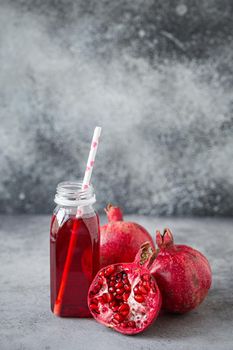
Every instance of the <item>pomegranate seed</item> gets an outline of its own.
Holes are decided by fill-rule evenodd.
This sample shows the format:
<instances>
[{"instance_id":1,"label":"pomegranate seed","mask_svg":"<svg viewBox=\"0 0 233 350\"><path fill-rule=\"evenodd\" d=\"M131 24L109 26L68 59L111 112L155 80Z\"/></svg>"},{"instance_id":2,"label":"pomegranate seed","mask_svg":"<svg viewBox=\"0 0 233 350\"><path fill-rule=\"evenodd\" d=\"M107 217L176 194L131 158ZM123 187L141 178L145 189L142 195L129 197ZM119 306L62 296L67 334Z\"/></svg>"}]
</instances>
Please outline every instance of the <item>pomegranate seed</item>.
<instances>
[{"instance_id":1,"label":"pomegranate seed","mask_svg":"<svg viewBox=\"0 0 233 350\"><path fill-rule=\"evenodd\" d=\"M98 308L98 304L96 304L95 300L94 302L92 301L91 300L90 307L94 309L95 308L99 309Z\"/></svg>"},{"instance_id":2,"label":"pomegranate seed","mask_svg":"<svg viewBox=\"0 0 233 350\"><path fill-rule=\"evenodd\" d=\"M98 283L98 285L102 286L103 284L103 280L100 276L97 283Z\"/></svg>"},{"instance_id":3,"label":"pomegranate seed","mask_svg":"<svg viewBox=\"0 0 233 350\"><path fill-rule=\"evenodd\" d=\"M139 290L142 294L148 294L148 291L142 286L141 287L140 285Z\"/></svg>"},{"instance_id":4,"label":"pomegranate seed","mask_svg":"<svg viewBox=\"0 0 233 350\"><path fill-rule=\"evenodd\" d=\"M124 293L124 289L122 288L118 288L117 290L116 288L116 292L119 296L120 295Z\"/></svg>"},{"instance_id":5,"label":"pomegranate seed","mask_svg":"<svg viewBox=\"0 0 233 350\"><path fill-rule=\"evenodd\" d=\"M108 296L108 302L109 302L113 301L114 297L113 298L113 294L109 293L107 294Z\"/></svg>"},{"instance_id":6,"label":"pomegranate seed","mask_svg":"<svg viewBox=\"0 0 233 350\"><path fill-rule=\"evenodd\" d=\"M117 295L114 297L118 300L122 300L122 295Z\"/></svg>"},{"instance_id":7,"label":"pomegranate seed","mask_svg":"<svg viewBox=\"0 0 233 350\"><path fill-rule=\"evenodd\" d=\"M121 314L123 317L127 317L129 313L130 312L126 310L121 313Z\"/></svg>"},{"instance_id":8,"label":"pomegranate seed","mask_svg":"<svg viewBox=\"0 0 233 350\"><path fill-rule=\"evenodd\" d=\"M115 301L111 301L109 304L110 308L112 308L116 306L117 304L118 303L114 300Z\"/></svg>"},{"instance_id":9,"label":"pomegranate seed","mask_svg":"<svg viewBox=\"0 0 233 350\"><path fill-rule=\"evenodd\" d=\"M122 288L123 287L123 283L121 282L117 282L115 286L115 288Z\"/></svg>"},{"instance_id":10,"label":"pomegranate seed","mask_svg":"<svg viewBox=\"0 0 233 350\"><path fill-rule=\"evenodd\" d=\"M148 292L150 289L150 287L148 282L146 281L144 281L142 285L143 285L143 286Z\"/></svg>"},{"instance_id":11,"label":"pomegranate seed","mask_svg":"<svg viewBox=\"0 0 233 350\"><path fill-rule=\"evenodd\" d=\"M107 277L111 275L114 271L115 270L114 266L109 266L105 271L105 276Z\"/></svg>"},{"instance_id":12,"label":"pomegranate seed","mask_svg":"<svg viewBox=\"0 0 233 350\"><path fill-rule=\"evenodd\" d=\"M136 285L133 290L135 294L138 294L139 293L139 289Z\"/></svg>"},{"instance_id":13,"label":"pomegranate seed","mask_svg":"<svg viewBox=\"0 0 233 350\"><path fill-rule=\"evenodd\" d=\"M113 287L109 287L109 289L108 289L110 293L114 293L115 292L115 288Z\"/></svg>"},{"instance_id":14,"label":"pomegranate seed","mask_svg":"<svg viewBox=\"0 0 233 350\"><path fill-rule=\"evenodd\" d=\"M125 321L120 325L124 328L127 328L128 324L128 323L129 322Z\"/></svg>"},{"instance_id":15,"label":"pomegranate seed","mask_svg":"<svg viewBox=\"0 0 233 350\"><path fill-rule=\"evenodd\" d=\"M98 304L98 299L94 298L91 300L91 304L99 305Z\"/></svg>"},{"instance_id":16,"label":"pomegranate seed","mask_svg":"<svg viewBox=\"0 0 233 350\"><path fill-rule=\"evenodd\" d=\"M136 326L136 325L135 321L129 321L128 323L128 327L135 328Z\"/></svg>"},{"instance_id":17,"label":"pomegranate seed","mask_svg":"<svg viewBox=\"0 0 233 350\"><path fill-rule=\"evenodd\" d=\"M101 298L101 301L105 303L108 303L109 302L109 298L110 294L106 293L104 293Z\"/></svg>"},{"instance_id":18,"label":"pomegranate seed","mask_svg":"<svg viewBox=\"0 0 233 350\"><path fill-rule=\"evenodd\" d=\"M130 293L126 293L126 292L122 295L123 301L127 301L130 295Z\"/></svg>"},{"instance_id":19,"label":"pomegranate seed","mask_svg":"<svg viewBox=\"0 0 233 350\"><path fill-rule=\"evenodd\" d=\"M129 312L129 305L125 303L123 303L119 308L119 312L121 313L123 311L128 310Z\"/></svg>"},{"instance_id":20,"label":"pomegranate seed","mask_svg":"<svg viewBox=\"0 0 233 350\"><path fill-rule=\"evenodd\" d=\"M98 306L94 304L90 304L90 309L91 311L96 313L100 313L99 310Z\"/></svg>"},{"instance_id":21,"label":"pomegranate seed","mask_svg":"<svg viewBox=\"0 0 233 350\"><path fill-rule=\"evenodd\" d=\"M115 306L111 308L113 309L112 310L115 312L119 310L119 306Z\"/></svg>"},{"instance_id":22,"label":"pomegranate seed","mask_svg":"<svg viewBox=\"0 0 233 350\"><path fill-rule=\"evenodd\" d=\"M103 270L99 272L99 276L104 276L105 272Z\"/></svg>"},{"instance_id":23,"label":"pomegranate seed","mask_svg":"<svg viewBox=\"0 0 233 350\"><path fill-rule=\"evenodd\" d=\"M111 287L115 286L115 281L110 281L109 286L113 286Z\"/></svg>"},{"instance_id":24,"label":"pomegranate seed","mask_svg":"<svg viewBox=\"0 0 233 350\"><path fill-rule=\"evenodd\" d=\"M134 296L134 299L139 303L141 303L145 301L145 299L142 295L138 294Z\"/></svg>"},{"instance_id":25,"label":"pomegranate seed","mask_svg":"<svg viewBox=\"0 0 233 350\"><path fill-rule=\"evenodd\" d=\"M142 274L142 279L145 281L150 281L151 277L149 274L144 274L143 276Z\"/></svg>"},{"instance_id":26,"label":"pomegranate seed","mask_svg":"<svg viewBox=\"0 0 233 350\"><path fill-rule=\"evenodd\" d=\"M101 286L97 284L93 289L92 293L93 292L95 294L96 294L100 291L101 287Z\"/></svg>"},{"instance_id":27,"label":"pomegranate seed","mask_svg":"<svg viewBox=\"0 0 233 350\"><path fill-rule=\"evenodd\" d=\"M127 284L126 285L125 283L124 288L126 291L131 291L131 286Z\"/></svg>"},{"instance_id":28,"label":"pomegranate seed","mask_svg":"<svg viewBox=\"0 0 233 350\"><path fill-rule=\"evenodd\" d=\"M122 316L126 317L129 313L130 309L128 305L129 304L123 304L119 307L118 311Z\"/></svg>"},{"instance_id":29,"label":"pomegranate seed","mask_svg":"<svg viewBox=\"0 0 233 350\"><path fill-rule=\"evenodd\" d=\"M115 318L118 322L122 322L124 319L124 318L121 314L117 313L114 315L114 320Z\"/></svg>"},{"instance_id":30,"label":"pomegranate seed","mask_svg":"<svg viewBox=\"0 0 233 350\"><path fill-rule=\"evenodd\" d=\"M101 295L98 299L101 304L105 303L105 302L102 296Z\"/></svg>"}]
</instances>

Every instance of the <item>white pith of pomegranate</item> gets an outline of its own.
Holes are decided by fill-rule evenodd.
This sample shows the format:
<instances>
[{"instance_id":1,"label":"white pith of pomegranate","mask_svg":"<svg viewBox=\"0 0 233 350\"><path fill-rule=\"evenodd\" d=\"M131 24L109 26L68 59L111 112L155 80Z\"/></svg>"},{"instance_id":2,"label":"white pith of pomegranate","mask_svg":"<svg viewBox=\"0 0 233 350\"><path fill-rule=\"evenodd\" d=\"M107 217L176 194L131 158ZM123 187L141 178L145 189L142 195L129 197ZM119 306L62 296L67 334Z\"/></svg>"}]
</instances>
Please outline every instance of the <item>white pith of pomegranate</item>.
<instances>
[{"instance_id":1,"label":"white pith of pomegranate","mask_svg":"<svg viewBox=\"0 0 233 350\"><path fill-rule=\"evenodd\" d=\"M124 334L136 334L145 330L155 319L160 311L161 303L161 297L160 292L154 279L146 268L138 263L132 263L111 265L105 268L101 269L91 284L88 295L88 302L89 308L94 318L99 322Z\"/></svg>"}]
</instances>

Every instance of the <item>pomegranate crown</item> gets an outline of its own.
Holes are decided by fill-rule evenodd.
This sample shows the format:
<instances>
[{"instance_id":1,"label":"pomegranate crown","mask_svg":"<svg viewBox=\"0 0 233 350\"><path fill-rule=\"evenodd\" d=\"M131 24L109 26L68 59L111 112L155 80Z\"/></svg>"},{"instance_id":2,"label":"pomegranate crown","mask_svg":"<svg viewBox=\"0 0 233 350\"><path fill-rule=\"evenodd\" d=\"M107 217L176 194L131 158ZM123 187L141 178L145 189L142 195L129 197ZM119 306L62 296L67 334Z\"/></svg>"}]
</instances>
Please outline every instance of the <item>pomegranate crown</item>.
<instances>
[{"instance_id":1,"label":"pomegranate crown","mask_svg":"<svg viewBox=\"0 0 233 350\"><path fill-rule=\"evenodd\" d=\"M165 228L163 233L162 235L158 229L156 232L156 243L159 249L166 249L173 246L174 242L172 233L171 233L170 229L166 228Z\"/></svg>"},{"instance_id":2,"label":"pomegranate crown","mask_svg":"<svg viewBox=\"0 0 233 350\"><path fill-rule=\"evenodd\" d=\"M107 213L108 220L109 222L118 221L123 221L123 213L120 207L114 206L113 205L109 203L105 209L106 215Z\"/></svg>"}]
</instances>

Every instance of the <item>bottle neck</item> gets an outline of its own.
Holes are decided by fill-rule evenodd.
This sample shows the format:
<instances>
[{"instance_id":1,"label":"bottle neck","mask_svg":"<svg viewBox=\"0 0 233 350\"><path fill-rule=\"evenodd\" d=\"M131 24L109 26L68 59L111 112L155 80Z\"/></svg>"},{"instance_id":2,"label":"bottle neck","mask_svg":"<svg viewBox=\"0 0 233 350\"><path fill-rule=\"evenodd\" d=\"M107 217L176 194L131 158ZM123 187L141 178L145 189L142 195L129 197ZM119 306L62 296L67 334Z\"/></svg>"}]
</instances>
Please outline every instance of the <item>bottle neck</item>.
<instances>
[{"instance_id":1,"label":"bottle neck","mask_svg":"<svg viewBox=\"0 0 233 350\"><path fill-rule=\"evenodd\" d=\"M62 182L58 184L56 191L56 194L54 200L57 205L64 207L70 207L70 209L80 207L91 207L96 201L96 199L93 187L90 184L86 189L82 188L82 182L71 182L65 181L67 182Z\"/></svg>"}]
</instances>

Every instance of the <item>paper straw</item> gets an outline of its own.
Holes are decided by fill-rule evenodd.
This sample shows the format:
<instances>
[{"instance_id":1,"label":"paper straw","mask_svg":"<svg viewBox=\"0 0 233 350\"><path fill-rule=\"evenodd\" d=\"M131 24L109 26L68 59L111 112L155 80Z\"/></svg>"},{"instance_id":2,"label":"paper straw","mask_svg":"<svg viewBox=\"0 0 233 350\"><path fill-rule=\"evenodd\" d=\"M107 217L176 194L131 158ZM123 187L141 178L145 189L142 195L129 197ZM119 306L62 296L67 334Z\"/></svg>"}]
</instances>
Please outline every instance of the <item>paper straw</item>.
<instances>
[{"instance_id":1,"label":"paper straw","mask_svg":"<svg viewBox=\"0 0 233 350\"><path fill-rule=\"evenodd\" d=\"M82 184L82 189L87 189L90 184L91 177L94 165L96 155L98 147L100 135L101 133L101 127L95 127L91 144L91 146L88 158L84 176ZM82 209L79 207L78 206L76 217L78 217L82 216Z\"/></svg>"},{"instance_id":2,"label":"paper straw","mask_svg":"<svg viewBox=\"0 0 233 350\"><path fill-rule=\"evenodd\" d=\"M56 301L54 307L54 314L59 316L61 311L62 303L66 286L71 263L72 261L73 253L77 240L77 236L76 232L78 228L79 221L75 220L72 230L68 249L65 263L64 268L62 275L60 286ZM91 177L92 173L99 142L99 138L101 133L101 127L96 127L93 136L90 150L86 168L84 178L83 177L82 189L86 189L90 185ZM76 217L78 217L82 214L80 206L77 211Z\"/></svg>"},{"instance_id":3,"label":"paper straw","mask_svg":"<svg viewBox=\"0 0 233 350\"><path fill-rule=\"evenodd\" d=\"M90 150L86 168L85 173L83 180L82 187L84 189L88 187L90 183L92 173L95 160L95 157L97 152L99 141L100 136L101 132L101 127L96 127L94 131L93 137Z\"/></svg>"}]
</instances>

